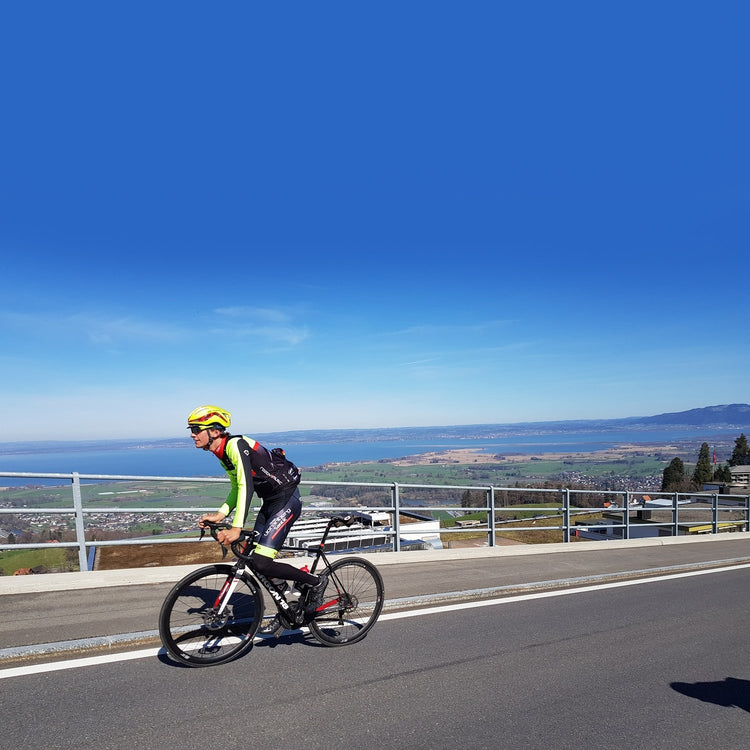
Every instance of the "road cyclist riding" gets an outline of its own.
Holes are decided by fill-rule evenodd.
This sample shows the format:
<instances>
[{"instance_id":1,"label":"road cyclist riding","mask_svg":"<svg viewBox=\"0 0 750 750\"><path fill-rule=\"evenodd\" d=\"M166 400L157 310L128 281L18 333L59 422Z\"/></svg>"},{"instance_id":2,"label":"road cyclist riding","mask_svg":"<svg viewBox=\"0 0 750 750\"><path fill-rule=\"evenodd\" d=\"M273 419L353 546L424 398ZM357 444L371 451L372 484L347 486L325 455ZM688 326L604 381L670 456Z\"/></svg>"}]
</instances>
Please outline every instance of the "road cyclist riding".
<instances>
[{"instance_id":1,"label":"road cyclist riding","mask_svg":"<svg viewBox=\"0 0 750 750\"><path fill-rule=\"evenodd\" d=\"M159 619L160 636L167 651L181 663L198 666L221 663L237 657L250 648L263 620L264 600L259 583L266 589L278 612L262 631L276 634L307 625L317 639L327 645L342 645L360 640L374 624L383 606L383 581L376 568L366 560L352 557L329 562L324 545L332 528L352 523L352 517L335 516L328 521L310 570L277 561L280 550L292 550L283 544L302 507L298 488L300 472L279 447L270 451L250 437L229 435L230 413L218 407L209 405L196 408L187 419L195 447L215 453L224 467L232 484L226 502L214 513L203 515L199 522L202 537L207 529L225 550L228 544L237 558L234 564L215 564L193 571L175 585L164 601ZM243 528L254 491L262 500L253 530ZM223 521L234 510L232 523Z\"/></svg>"},{"instance_id":2,"label":"road cyclist riding","mask_svg":"<svg viewBox=\"0 0 750 750\"><path fill-rule=\"evenodd\" d=\"M242 530L240 538L230 545L236 562L212 564L193 571L176 584L164 600L159 617L159 629L163 645L171 656L185 665L198 667L219 664L236 658L250 650L263 620L265 604L261 584L277 608L271 629L277 637L284 630L296 630L307 626L314 637L325 646L338 646L355 643L365 637L379 617L384 602L384 585L377 568L368 561L357 557L344 557L331 562L325 552L326 541L332 528L352 523L352 517L334 516L328 521L319 544L315 547L311 573L322 567L327 583L319 606L312 602L313 590L276 584L264 574L253 570L251 564L255 542L252 530ZM224 525L207 522L206 526L216 539Z\"/></svg>"}]
</instances>

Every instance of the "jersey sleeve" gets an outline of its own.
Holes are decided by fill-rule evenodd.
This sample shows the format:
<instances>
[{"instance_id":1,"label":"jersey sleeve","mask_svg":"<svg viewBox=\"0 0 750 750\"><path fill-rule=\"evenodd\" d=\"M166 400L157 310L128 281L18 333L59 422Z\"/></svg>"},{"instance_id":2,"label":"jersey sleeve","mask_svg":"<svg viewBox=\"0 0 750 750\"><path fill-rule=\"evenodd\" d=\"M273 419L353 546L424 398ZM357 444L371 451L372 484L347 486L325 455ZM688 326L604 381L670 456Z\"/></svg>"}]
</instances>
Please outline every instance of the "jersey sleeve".
<instances>
[{"instance_id":1,"label":"jersey sleeve","mask_svg":"<svg viewBox=\"0 0 750 750\"><path fill-rule=\"evenodd\" d=\"M225 469L227 475L230 481L231 488L226 500L218 510L221 513L226 517L237 506L238 485L235 473L233 470Z\"/></svg>"},{"instance_id":2,"label":"jersey sleeve","mask_svg":"<svg viewBox=\"0 0 750 750\"><path fill-rule=\"evenodd\" d=\"M234 466L234 471L227 471L231 485L230 493L220 511L227 514L234 508L233 526L241 528L244 524L251 505L251 501L254 490L252 462L252 452L244 438L237 438L228 440L225 450L226 454Z\"/></svg>"}]
</instances>

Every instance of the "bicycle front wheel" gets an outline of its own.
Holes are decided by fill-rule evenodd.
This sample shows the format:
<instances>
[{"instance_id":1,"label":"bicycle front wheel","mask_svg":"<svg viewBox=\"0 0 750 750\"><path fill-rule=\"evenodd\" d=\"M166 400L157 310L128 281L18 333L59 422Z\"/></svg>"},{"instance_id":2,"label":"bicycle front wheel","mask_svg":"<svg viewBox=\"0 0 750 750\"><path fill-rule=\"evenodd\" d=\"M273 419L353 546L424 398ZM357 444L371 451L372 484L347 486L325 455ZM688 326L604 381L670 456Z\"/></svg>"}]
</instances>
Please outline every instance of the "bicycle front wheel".
<instances>
[{"instance_id":1,"label":"bicycle front wheel","mask_svg":"<svg viewBox=\"0 0 750 750\"><path fill-rule=\"evenodd\" d=\"M309 623L310 630L321 643L328 646L339 646L353 643L362 639L374 625L382 610L384 599L384 587L382 578L376 567L368 561L357 558L344 558L332 564L329 570L329 581L323 596L323 603L316 615Z\"/></svg>"},{"instance_id":2,"label":"bicycle front wheel","mask_svg":"<svg viewBox=\"0 0 750 750\"><path fill-rule=\"evenodd\" d=\"M159 617L159 630L162 642L169 654L182 664L198 667L220 664L237 657L249 650L263 616L263 598L257 583L249 576L234 577L234 566L226 564L215 564L193 571L176 584L164 600Z\"/></svg>"}]
</instances>

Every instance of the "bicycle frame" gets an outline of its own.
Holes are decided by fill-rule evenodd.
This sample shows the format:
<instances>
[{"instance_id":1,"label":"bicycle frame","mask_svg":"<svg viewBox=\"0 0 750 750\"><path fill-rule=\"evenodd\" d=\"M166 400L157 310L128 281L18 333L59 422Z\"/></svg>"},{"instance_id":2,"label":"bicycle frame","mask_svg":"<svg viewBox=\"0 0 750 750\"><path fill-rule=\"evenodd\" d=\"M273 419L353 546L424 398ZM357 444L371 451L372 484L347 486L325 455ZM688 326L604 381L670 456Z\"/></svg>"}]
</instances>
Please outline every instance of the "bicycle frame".
<instances>
[{"instance_id":1,"label":"bicycle frame","mask_svg":"<svg viewBox=\"0 0 750 750\"><path fill-rule=\"evenodd\" d=\"M307 619L304 607L297 601L289 601L279 587L263 574L253 570L249 563L255 543L252 530L243 528L241 538L231 544L231 548L237 559L231 575L222 589L214 605L220 615L223 612L236 588L239 578L248 571L267 591L276 606L279 615L285 619L290 627L300 627L306 623ZM327 523L320 541L315 548L314 557L309 573L314 574L321 560L329 572L331 567L325 552L325 544L332 528L341 525L351 525L353 519L349 516L344 517L334 516ZM216 537L216 529L221 528L223 524L209 524L212 536ZM282 546L279 551L288 551L299 552L298 548ZM319 610L333 606L336 602L330 602L321 606ZM313 554L312 550L308 549L306 555Z\"/></svg>"}]
</instances>

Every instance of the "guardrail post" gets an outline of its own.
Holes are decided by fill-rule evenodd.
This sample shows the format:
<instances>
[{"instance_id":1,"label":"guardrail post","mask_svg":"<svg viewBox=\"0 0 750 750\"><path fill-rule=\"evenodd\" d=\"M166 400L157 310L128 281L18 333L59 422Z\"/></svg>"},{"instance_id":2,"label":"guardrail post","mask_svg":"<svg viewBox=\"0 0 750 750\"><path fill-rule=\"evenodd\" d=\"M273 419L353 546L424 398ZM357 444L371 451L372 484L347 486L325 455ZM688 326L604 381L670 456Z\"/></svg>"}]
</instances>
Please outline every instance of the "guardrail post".
<instances>
[{"instance_id":1,"label":"guardrail post","mask_svg":"<svg viewBox=\"0 0 750 750\"><path fill-rule=\"evenodd\" d=\"M487 493L487 498L489 509L489 534L488 543L490 547L494 547L496 545L495 512L495 498L494 487L490 487Z\"/></svg>"},{"instance_id":2,"label":"guardrail post","mask_svg":"<svg viewBox=\"0 0 750 750\"><path fill-rule=\"evenodd\" d=\"M84 572L88 571L88 565L85 540L85 530L84 526L80 478L78 472L73 472L72 477L72 485L73 503L75 512L74 517L75 521L76 537L78 545L79 567L80 572Z\"/></svg>"},{"instance_id":3,"label":"guardrail post","mask_svg":"<svg viewBox=\"0 0 750 750\"><path fill-rule=\"evenodd\" d=\"M393 539L394 551L397 552L401 551L400 536L400 500L398 483L393 483L392 492L392 503L394 510L393 524L392 525L394 534Z\"/></svg>"},{"instance_id":4,"label":"guardrail post","mask_svg":"<svg viewBox=\"0 0 750 750\"><path fill-rule=\"evenodd\" d=\"M627 541L630 537L630 510L631 494L629 490L624 492L624 519L623 538Z\"/></svg>"},{"instance_id":5,"label":"guardrail post","mask_svg":"<svg viewBox=\"0 0 750 750\"><path fill-rule=\"evenodd\" d=\"M570 543L570 523L571 519L570 500L570 493L569 489L562 489L563 503L563 543Z\"/></svg>"},{"instance_id":6,"label":"guardrail post","mask_svg":"<svg viewBox=\"0 0 750 750\"><path fill-rule=\"evenodd\" d=\"M677 537L679 533L678 520L678 507L679 493L675 492L673 498L673 531L672 536Z\"/></svg>"},{"instance_id":7,"label":"guardrail post","mask_svg":"<svg viewBox=\"0 0 750 750\"><path fill-rule=\"evenodd\" d=\"M718 533L718 496L715 492L712 496L712 533L714 534Z\"/></svg>"}]
</instances>

